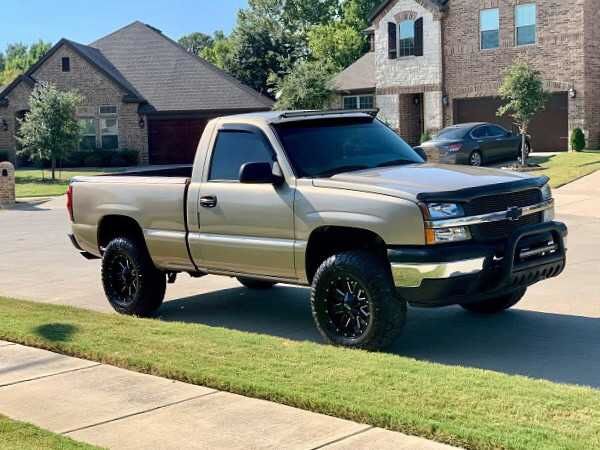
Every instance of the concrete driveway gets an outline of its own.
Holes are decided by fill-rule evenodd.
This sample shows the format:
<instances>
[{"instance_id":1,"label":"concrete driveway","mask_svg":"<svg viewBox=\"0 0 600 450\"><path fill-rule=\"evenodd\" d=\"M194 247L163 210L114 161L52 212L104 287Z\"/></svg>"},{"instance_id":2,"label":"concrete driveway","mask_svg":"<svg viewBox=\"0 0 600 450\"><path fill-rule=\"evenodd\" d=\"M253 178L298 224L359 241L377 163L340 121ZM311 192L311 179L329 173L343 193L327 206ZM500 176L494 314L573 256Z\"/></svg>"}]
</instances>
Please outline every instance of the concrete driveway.
<instances>
[{"instance_id":1,"label":"concrete driveway","mask_svg":"<svg viewBox=\"0 0 600 450\"><path fill-rule=\"evenodd\" d=\"M569 225L569 266L560 278L534 286L517 308L494 317L482 317L467 313L458 307L430 310L411 308L405 334L390 351L400 355L447 364L481 368L561 382L587 385L600 388L600 171L557 191L558 217ZM0 211L0 295L77 306L102 311L111 311L101 289L99 262L83 260L71 246L66 236L69 226L63 197L52 200L23 204L12 210ZM161 320L192 322L295 339L320 341L310 314L308 289L280 285L268 292L254 292L241 287L235 280L216 277L193 279L185 275L168 288L167 300L160 311Z\"/></svg>"}]
</instances>

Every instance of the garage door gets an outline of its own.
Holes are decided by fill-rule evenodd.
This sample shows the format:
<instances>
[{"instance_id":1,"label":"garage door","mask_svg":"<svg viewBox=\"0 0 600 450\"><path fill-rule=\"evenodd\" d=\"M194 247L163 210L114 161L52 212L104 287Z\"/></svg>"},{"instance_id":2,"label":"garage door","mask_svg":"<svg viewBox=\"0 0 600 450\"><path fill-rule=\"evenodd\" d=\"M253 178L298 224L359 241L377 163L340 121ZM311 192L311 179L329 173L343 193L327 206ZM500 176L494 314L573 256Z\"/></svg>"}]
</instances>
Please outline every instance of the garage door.
<instances>
[{"instance_id":1,"label":"garage door","mask_svg":"<svg viewBox=\"0 0 600 450\"><path fill-rule=\"evenodd\" d=\"M207 123L207 119L151 119L149 122L149 154L150 164L192 164L194 159L198 144L202 133Z\"/></svg>"},{"instance_id":2,"label":"garage door","mask_svg":"<svg viewBox=\"0 0 600 450\"><path fill-rule=\"evenodd\" d=\"M562 151L568 151L568 93L551 94L546 108L537 115L530 125L529 133L532 137L532 147L535 152ZM478 122L492 122L501 124L506 128L516 131L510 118L504 117L500 118L495 115L501 104L500 98L491 98L463 99L455 99L455 123Z\"/></svg>"}]
</instances>

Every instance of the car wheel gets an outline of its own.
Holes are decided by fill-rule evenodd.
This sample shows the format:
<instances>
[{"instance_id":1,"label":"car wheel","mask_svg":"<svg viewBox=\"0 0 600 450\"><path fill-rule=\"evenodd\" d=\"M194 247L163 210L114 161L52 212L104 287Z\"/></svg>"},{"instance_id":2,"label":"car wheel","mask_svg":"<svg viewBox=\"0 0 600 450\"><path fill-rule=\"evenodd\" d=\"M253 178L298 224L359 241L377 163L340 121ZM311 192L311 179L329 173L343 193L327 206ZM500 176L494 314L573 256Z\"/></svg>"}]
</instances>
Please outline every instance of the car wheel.
<instances>
[{"instance_id":1,"label":"car wheel","mask_svg":"<svg viewBox=\"0 0 600 450\"><path fill-rule=\"evenodd\" d=\"M518 290L498 297L475 303L464 304L460 305L465 309L469 311L481 314L495 314L506 310L516 305L524 296L527 290L526 287Z\"/></svg>"},{"instance_id":2,"label":"car wheel","mask_svg":"<svg viewBox=\"0 0 600 450\"><path fill-rule=\"evenodd\" d=\"M469 164L472 166L478 167L482 166L483 162L482 154L478 151L473 151L469 157Z\"/></svg>"},{"instance_id":3,"label":"car wheel","mask_svg":"<svg viewBox=\"0 0 600 450\"><path fill-rule=\"evenodd\" d=\"M322 263L313 279L311 297L312 314L319 332L330 344L372 350L380 350L390 346L400 334L405 324L407 307L406 302L397 296L389 265L386 261L366 251L351 251L332 256Z\"/></svg>"},{"instance_id":4,"label":"car wheel","mask_svg":"<svg viewBox=\"0 0 600 450\"><path fill-rule=\"evenodd\" d=\"M278 283L262 280L250 278L241 277L237 277L237 280L244 286L251 289L268 289L272 287Z\"/></svg>"},{"instance_id":5,"label":"car wheel","mask_svg":"<svg viewBox=\"0 0 600 450\"><path fill-rule=\"evenodd\" d=\"M122 314L148 317L154 314L161 305L164 298L166 287L166 275L155 267L146 249L144 244L128 238L117 238L110 242L106 248L102 261L102 281L106 296L113 309Z\"/></svg>"}]
</instances>

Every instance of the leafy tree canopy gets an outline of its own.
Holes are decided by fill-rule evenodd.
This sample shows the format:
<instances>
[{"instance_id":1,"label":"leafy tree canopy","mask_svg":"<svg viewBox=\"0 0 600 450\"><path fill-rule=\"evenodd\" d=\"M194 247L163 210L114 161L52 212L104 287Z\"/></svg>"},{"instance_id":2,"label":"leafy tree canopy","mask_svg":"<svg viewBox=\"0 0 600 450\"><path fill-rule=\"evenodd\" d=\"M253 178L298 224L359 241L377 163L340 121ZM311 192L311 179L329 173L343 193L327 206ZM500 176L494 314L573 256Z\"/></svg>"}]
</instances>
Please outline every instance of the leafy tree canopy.
<instances>
[{"instance_id":1,"label":"leafy tree canopy","mask_svg":"<svg viewBox=\"0 0 600 450\"><path fill-rule=\"evenodd\" d=\"M275 108L281 110L306 109L321 109L324 105L328 103L332 96L331 79L336 70L334 65L325 65L317 61L302 61L296 65L290 74L284 78L278 81L276 85L279 97Z\"/></svg>"},{"instance_id":2,"label":"leafy tree canopy","mask_svg":"<svg viewBox=\"0 0 600 450\"><path fill-rule=\"evenodd\" d=\"M200 56L204 49L213 45L214 41L212 37L206 34L199 32L195 32L184 36L180 38L178 42L182 46L190 53Z\"/></svg>"},{"instance_id":3,"label":"leafy tree canopy","mask_svg":"<svg viewBox=\"0 0 600 450\"><path fill-rule=\"evenodd\" d=\"M66 92L60 91L52 85L43 82L36 85L29 99L30 110L21 124L17 138L20 145L19 155L34 160L50 160L52 164L52 179L55 179L56 163L66 157L70 151L74 150L79 145L81 132L79 124L76 118L76 109L83 99L74 91Z\"/></svg>"},{"instance_id":4,"label":"leafy tree canopy","mask_svg":"<svg viewBox=\"0 0 600 450\"><path fill-rule=\"evenodd\" d=\"M40 40L28 47L24 44L20 43L9 44L6 49L3 56L0 55L0 85L8 84L34 64L51 48L51 44Z\"/></svg>"}]
</instances>

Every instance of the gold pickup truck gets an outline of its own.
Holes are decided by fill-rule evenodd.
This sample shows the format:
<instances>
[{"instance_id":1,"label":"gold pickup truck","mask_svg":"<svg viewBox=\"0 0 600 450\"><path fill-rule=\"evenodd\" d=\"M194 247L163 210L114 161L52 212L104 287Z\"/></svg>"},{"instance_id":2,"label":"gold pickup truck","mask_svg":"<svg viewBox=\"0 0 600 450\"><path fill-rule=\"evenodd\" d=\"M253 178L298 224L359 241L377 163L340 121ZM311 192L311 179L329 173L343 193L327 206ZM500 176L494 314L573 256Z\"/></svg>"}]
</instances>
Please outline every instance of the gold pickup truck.
<instances>
[{"instance_id":1,"label":"gold pickup truck","mask_svg":"<svg viewBox=\"0 0 600 450\"><path fill-rule=\"evenodd\" d=\"M554 221L554 203L547 178L491 169L428 164L392 130L375 118L372 111L334 111L326 112L270 112L224 117L210 121L201 139L193 166L133 172L107 176L75 178L68 191L68 206L72 221L72 243L88 258L102 258L102 280L108 301L120 313L149 317L161 306L167 282L174 282L178 272L197 277L213 274L235 277L249 289L268 289L278 282L311 286L312 311L317 327L326 340L333 344L377 350L391 344L402 331L408 306L435 307L459 304L472 313L497 313L515 305L525 294L528 286L561 273L565 266L566 225Z\"/></svg>"}]
</instances>

